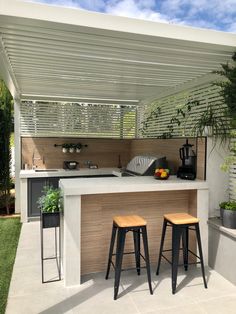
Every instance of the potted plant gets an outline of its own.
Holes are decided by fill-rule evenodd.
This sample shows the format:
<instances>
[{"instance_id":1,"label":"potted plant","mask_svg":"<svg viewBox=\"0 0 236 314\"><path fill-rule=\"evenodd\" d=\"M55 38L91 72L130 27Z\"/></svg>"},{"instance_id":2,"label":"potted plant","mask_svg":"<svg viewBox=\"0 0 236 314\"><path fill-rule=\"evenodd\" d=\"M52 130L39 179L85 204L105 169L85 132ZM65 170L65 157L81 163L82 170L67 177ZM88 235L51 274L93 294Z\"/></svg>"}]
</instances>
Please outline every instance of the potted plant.
<instances>
[{"instance_id":1,"label":"potted plant","mask_svg":"<svg viewBox=\"0 0 236 314\"><path fill-rule=\"evenodd\" d=\"M229 137L230 133L230 125L229 121L224 117L226 116L221 115L217 109L211 105L208 105L205 111L201 113L199 117L196 119L196 123L193 125L192 132L195 136L211 136L215 138L219 138L221 139L221 143L226 142L226 141Z\"/></svg>"},{"instance_id":2,"label":"potted plant","mask_svg":"<svg viewBox=\"0 0 236 314\"><path fill-rule=\"evenodd\" d=\"M40 207L41 216L42 228L60 227L60 200L61 196L60 193L60 189L55 188L51 187L45 187L43 193L43 195L38 199L39 209Z\"/></svg>"},{"instance_id":3,"label":"potted plant","mask_svg":"<svg viewBox=\"0 0 236 314\"><path fill-rule=\"evenodd\" d=\"M220 203L220 209L222 216L222 225L227 228L234 229L236 229L236 201L227 201L229 202L224 202Z\"/></svg>"},{"instance_id":4,"label":"potted plant","mask_svg":"<svg viewBox=\"0 0 236 314\"><path fill-rule=\"evenodd\" d=\"M63 144L62 145L62 151L63 153L67 153L70 147L70 144L65 143Z\"/></svg>"},{"instance_id":5,"label":"potted plant","mask_svg":"<svg viewBox=\"0 0 236 314\"><path fill-rule=\"evenodd\" d=\"M75 145L76 153L80 153L81 152L82 144L80 143L78 143Z\"/></svg>"},{"instance_id":6,"label":"potted plant","mask_svg":"<svg viewBox=\"0 0 236 314\"><path fill-rule=\"evenodd\" d=\"M71 143L70 145L69 143L69 151L70 153L74 153L75 152L76 144Z\"/></svg>"}]
</instances>

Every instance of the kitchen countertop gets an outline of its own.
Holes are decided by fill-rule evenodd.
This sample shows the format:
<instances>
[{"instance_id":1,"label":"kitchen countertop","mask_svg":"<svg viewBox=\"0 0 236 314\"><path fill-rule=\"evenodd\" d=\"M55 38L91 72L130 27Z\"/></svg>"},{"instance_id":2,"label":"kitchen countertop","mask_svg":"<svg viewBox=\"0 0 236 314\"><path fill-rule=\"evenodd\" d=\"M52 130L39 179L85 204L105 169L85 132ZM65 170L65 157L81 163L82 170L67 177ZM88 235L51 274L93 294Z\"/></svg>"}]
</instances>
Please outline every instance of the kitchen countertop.
<instances>
[{"instance_id":1,"label":"kitchen countertop","mask_svg":"<svg viewBox=\"0 0 236 314\"><path fill-rule=\"evenodd\" d=\"M82 181L78 179L74 178L68 179L60 179L60 186L62 189L65 196L74 195L100 194L113 193L139 192L152 191L159 191L182 190L189 190L208 189L208 185L206 181L201 180L197 180L193 181L185 180L180 179L175 176L170 176L168 180L157 180L150 176L139 176L135 177L117 177L95 178L86 178Z\"/></svg>"},{"instance_id":2,"label":"kitchen countertop","mask_svg":"<svg viewBox=\"0 0 236 314\"><path fill-rule=\"evenodd\" d=\"M111 174L118 176L120 175L120 169L116 168L103 168L93 169L84 168L75 170L55 169L46 169L48 170L38 169L44 171L26 170L21 170L20 173L20 178L22 179L29 178L56 177L60 177L83 176L87 176L92 175L90 176L99 175L113 175Z\"/></svg>"}]
</instances>

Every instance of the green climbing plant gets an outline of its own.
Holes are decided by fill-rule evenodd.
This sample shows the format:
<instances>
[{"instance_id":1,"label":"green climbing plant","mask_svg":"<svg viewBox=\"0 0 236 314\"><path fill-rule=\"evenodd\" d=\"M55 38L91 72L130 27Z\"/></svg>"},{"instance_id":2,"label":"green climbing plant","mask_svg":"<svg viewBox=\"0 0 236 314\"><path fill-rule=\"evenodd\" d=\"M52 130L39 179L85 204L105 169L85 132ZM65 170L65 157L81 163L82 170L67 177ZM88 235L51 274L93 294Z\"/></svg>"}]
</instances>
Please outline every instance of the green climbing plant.
<instances>
[{"instance_id":1,"label":"green climbing plant","mask_svg":"<svg viewBox=\"0 0 236 314\"><path fill-rule=\"evenodd\" d=\"M0 201L1 207L5 208L7 214L11 213L10 212L10 207L12 200L11 194L10 192L12 184L10 175L11 155L10 146L10 142L12 127L11 115L12 109L12 97L10 93L5 85L3 81L0 81Z\"/></svg>"}]
</instances>

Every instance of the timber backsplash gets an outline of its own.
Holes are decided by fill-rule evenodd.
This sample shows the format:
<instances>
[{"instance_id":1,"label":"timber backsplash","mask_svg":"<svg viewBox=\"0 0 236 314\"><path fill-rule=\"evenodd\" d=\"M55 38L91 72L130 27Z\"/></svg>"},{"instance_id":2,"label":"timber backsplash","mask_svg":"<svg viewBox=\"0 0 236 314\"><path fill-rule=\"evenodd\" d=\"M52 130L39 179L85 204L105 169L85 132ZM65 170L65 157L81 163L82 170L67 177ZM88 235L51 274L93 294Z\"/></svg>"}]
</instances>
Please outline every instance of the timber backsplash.
<instances>
[{"instance_id":1,"label":"timber backsplash","mask_svg":"<svg viewBox=\"0 0 236 314\"><path fill-rule=\"evenodd\" d=\"M32 159L34 153L35 163L39 168L53 169L51 168L63 168L63 160L75 160L79 162L79 168L86 168L85 162L89 160L98 165L98 167L117 167L119 162L119 154L121 161L122 167L125 167L130 159L134 156L139 154L160 155L165 155L168 159L170 168L175 172L180 164L179 153L179 149L185 142L185 138L171 139L101 139L57 138L38 138L22 137L21 141L22 147L22 169L24 164L28 164L31 169L32 165ZM195 146L193 148L197 153L197 177L200 179L204 179L205 173L205 138L197 139L193 138L188 141ZM62 144L64 143L80 143L84 145L87 143L88 147L83 147L80 153L63 153L61 147L54 147L54 144Z\"/></svg>"}]
</instances>

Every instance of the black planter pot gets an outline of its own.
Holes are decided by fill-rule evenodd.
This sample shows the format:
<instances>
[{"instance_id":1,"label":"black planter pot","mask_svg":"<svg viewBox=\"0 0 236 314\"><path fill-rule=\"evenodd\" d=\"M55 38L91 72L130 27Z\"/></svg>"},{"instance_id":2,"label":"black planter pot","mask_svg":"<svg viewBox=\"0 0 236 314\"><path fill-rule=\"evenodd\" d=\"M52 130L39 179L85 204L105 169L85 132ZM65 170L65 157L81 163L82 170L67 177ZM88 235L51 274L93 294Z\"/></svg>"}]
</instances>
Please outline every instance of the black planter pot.
<instances>
[{"instance_id":1,"label":"black planter pot","mask_svg":"<svg viewBox=\"0 0 236 314\"><path fill-rule=\"evenodd\" d=\"M223 216L224 208L220 208L220 219L223 220Z\"/></svg>"},{"instance_id":2,"label":"black planter pot","mask_svg":"<svg viewBox=\"0 0 236 314\"><path fill-rule=\"evenodd\" d=\"M223 210L223 216L222 225L227 228L234 229L236 229L236 211L228 210Z\"/></svg>"},{"instance_id":3,"label":"black planter pot","mask_svg":"<svg viewBox=\"0 0 236 314\"><path fill-rule=\"evenodd\" d=\"M49 213L45 212L41 212L41 216L42 228L46 228L59 227L60 225L60 212Z\"/></svg>"}]
</instances>

